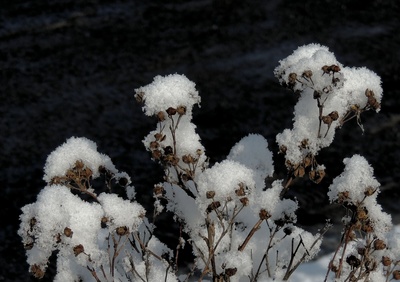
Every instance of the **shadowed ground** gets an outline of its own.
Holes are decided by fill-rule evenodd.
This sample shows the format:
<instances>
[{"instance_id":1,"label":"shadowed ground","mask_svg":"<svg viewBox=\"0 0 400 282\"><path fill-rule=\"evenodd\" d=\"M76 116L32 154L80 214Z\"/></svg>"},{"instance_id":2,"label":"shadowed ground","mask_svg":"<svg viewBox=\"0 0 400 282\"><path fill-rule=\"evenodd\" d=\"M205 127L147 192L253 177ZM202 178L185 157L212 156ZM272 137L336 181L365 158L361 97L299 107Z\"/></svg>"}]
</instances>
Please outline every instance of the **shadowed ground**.
<instances>
[{"instance_id":1,"label":"shadowed ground","mask_svg":"<svg viewBox=\"0 0 400 282\"><path fill-rule=\"evenodd\" d=\"M275 135L290 126L295 98L293 94L280 87L273 75L273 69L298 46L313 42L328 46L336 55L340 62L348 66L365 66L382 76L384 95L381 114L366 113L363 118L365 132L363 136L356 123L348 124L339 132L333 145L321 153L319 160L327 166L328 176L320 188L304 183L299 183L293 187L290 196L296 196L304 208L299 213L300 224L314 230L339 210L320 206L326 202L324 194L331 181L343 168L342 159L357 153L364 155L375 169L375 175L382 185L380 198L385 210L393 214L397 224L400 211L398 203L399 163L400 156L399 141L399 71L400 45L398 16L400 12L398 1L291 1L287 0L259 1L212 0L206 1L86 1L79 3L69 0L52 1L14 1L0 5L0 133L0 184L2 188L0 230L0 281L30 281L23 247L17 234L19 210L23 205L33 202L43 185L42 170L47 155L70 136L85 136L96 142L100 151L110 156L117 167L131 175L138 192L139 203L150 206L152 186L163 177L160 168L153 163L141 143L142 138L155 127L155 121L144 116L133 98L134 89L150 83L154 76L180 72L195 82L202 98L201 109L196 109L194 120L212 163L223 160L233 145L248 133L260 133L268 139L271 149L276 153ZM275 156L277 178L285 177L281 156ZM327 239L326 250L332 247L330 240L333 236ZM334 220L340 231L340 224L336 216Z\"/></svg>"}]
</instances>

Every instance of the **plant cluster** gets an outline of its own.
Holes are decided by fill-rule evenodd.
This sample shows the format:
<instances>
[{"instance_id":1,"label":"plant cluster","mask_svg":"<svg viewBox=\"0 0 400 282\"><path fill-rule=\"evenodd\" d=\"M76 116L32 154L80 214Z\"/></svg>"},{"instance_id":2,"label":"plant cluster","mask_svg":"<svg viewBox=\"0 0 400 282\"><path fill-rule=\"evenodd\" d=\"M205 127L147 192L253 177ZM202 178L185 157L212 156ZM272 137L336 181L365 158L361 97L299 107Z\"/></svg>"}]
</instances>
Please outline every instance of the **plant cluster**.
<instances>
[{"instance_id":1,"label":"plant cluster","mask_svg":"<svg viewBox=\"0 0 400 282\"><path fill-rule=\"evenodd\" d=\"M299 97L295 107L293 128L278 134L276 140L285 159L287 178L275 180L268 186L265 178L272 178L274 173L273 158L266 139L259 134L248 134L233 147L225 160L210 167L206 153L192 120L192 108L201 101L194 83L182 75L157 76L151 84L135 90L135 99L142 104L144 113L157 121L156 129L150 132L142 141L152 158L164 168L164 181L153 186L154 205L153 224L147 220L145 209L136 201L134 188L128 175L116 169L109 157L97 152L96 144L85 138L71 138L50 154L46 162L44 179L48 184L40 193L36 202L23 207L19 232L26 249L30 271L38 278L43 277L52 251L58 251L56 281L188 281L287 281L301 263L311 260L318 254L323 236L329 227L329 223L316 235L296 226L298 202L284 197L296 178L306 178L318 184L325 177L325 166L317 161L318 152L332 143L336 131L353 118L362 130L361 114L368 110L379 111L382 92L379 76L365 68L350 68L342 66L328 49L315 43L297 48L292 55L281 61L274 72L280 83L294 92ZM344 229L337 249L327 267L326 281L385 281L400 279L400 241L391 231L392 225L390 216L382 211L376 199L379 192L379 184L374 177L372 169L363 157L357 155L345 159L345 171L333 180L328 193L330 201L342 205L348 213L343 219ZM172 212L182 229L176 249L172 250L157 239L154 233L158 215L166 211ZM195 260L186 272L179 268L178 258L181 248L191 248ZM93 185L95 179L104 179L107 190L101 191ZM115 185L126 189L125 199L114 192Z\"/></svg>"}]
</instances>

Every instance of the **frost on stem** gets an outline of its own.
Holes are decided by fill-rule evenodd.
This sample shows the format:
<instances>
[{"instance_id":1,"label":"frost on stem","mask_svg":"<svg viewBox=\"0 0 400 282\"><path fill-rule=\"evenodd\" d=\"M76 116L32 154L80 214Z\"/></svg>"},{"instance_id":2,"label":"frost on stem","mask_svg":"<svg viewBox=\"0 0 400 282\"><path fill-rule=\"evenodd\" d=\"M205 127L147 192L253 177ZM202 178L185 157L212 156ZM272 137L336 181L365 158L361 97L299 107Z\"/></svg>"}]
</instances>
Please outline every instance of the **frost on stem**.
<instances>
[{"instance_id":1,"label":"frost on stem","mask_svg":"<svg viewBox=\"0 0 400 282\"><path fill-rule=\"evenodd\" d=\"M317 171L317 164L314 157L318 154L319 150L330 145L333 141L336 128L340 127L346 122L354 118L363 131L361 119L361 112L371 109L379 113L382 91L380 78L373 72L365 68L355 68L345 67L337 61L333 53L329 51L327 47L316 44L301 46L285 59L281 60L279 66L273 71L281 84L294 91L299 96L294 112L294 123L292 129L286 129L275 138L286 158L288 168L299 176L304 175L304 169L309 165L308 171Z\"/></svg>"}]
</instances>

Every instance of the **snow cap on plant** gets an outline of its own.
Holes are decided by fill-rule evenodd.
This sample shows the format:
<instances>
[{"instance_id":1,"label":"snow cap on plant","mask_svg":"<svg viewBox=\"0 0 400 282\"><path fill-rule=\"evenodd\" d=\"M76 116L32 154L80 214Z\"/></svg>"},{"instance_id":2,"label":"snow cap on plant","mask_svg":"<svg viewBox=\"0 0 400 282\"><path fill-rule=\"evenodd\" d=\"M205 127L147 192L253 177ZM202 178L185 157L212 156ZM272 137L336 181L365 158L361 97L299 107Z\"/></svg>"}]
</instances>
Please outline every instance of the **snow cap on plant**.
<instances>
[{"instance_id":1,"label":"snow cap on plant","mask_svg":"<svg viewBox=\"0 0 400 282\"><path fill-rule=\"evenodd\" d=\"M111 160L108 156L98 152L96 143L84 137L70 137L66 142L55 149L47 158L44 170L44 175L43 179L48 183L50 183L54 177L60 177L65 175L69 169L75 166L77 161L82 162L83 165L91 170L93 179L99 176L99 168L103 167L115 174L119 174ZM123 177L127 177L129 184L130 182L129 177L124 173Z\"/></svg>"},{"instance_id":2,"label":"snow cap on plant","mask_svg":"<svg viewBox=\"0 0 400 282\"><path fill-rule=\"evenodd\" d=\"M151 84L135 89L136 95L135 94L136 99L144 102L143 110L147 116L157 115L161 112L167 114L176 114L177 110L184 111L184 107L186 114L191 115L192 108L195 104L199 104L201 99L195 87L195 83L189 80L185 75L172 74L165 76L156 76Z\"/></svg>"},{"instance_id":3,"label":"snow cap on plant","mask_svg":"<svg viewBox=\"0 0 400 282\"><path fill-rule=\"evenodd\" d=\"M339 63L334 55L327 47L316 44L311 44L300 47L285 59L280 61L279 66L273 71L281 84L285 85L300 97L295 107L293 129L286 129L275 138L280 147L284 149L286 159L292 164L300 164L307 154L317 155L319 150L330 145L334 139L335 129L354 116L360 127L362 126L359 116L362 112L371 109L379 112L382 95L381 79L373 72L365 68L353 68L345 67ZM307 140L307 147L300 146Z\"/></svg>"}]
</instances>

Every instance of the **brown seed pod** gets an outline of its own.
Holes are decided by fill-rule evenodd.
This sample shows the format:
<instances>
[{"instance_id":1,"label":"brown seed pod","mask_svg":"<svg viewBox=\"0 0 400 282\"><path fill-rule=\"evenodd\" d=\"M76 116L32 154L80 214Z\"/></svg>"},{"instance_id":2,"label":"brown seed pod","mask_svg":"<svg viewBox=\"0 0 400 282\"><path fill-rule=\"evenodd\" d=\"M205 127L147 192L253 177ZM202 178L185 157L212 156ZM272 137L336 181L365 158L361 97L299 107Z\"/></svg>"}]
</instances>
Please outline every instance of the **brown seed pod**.
<instances>
[{"instance_id":1,"label":"brown seed pod","mask_svg":"<svg viewBox=\"0 0 400 282\"><path fill-rule=\"evenodd\" d=\"M153 191L154 195L158 196L163 194L164 190L163 186L159 185L154 185Z\"/></svg>"},{"instance_id":2,"label":"brown seed pod","mask_svg":"<svg viewBox=\"0 0 400 282\"><path fill-rule=\"evenodd\" d=\"M331 65L330 68L331 71L334 72L339 72L341 70L339 66L335 65Z\"/></svg>"},{"instance_id":3,"label":"brown seed pod","mask_svg":"<svg viewBox=\"0 0 400 282\"><path fill-rule=\"evenodd\" d=\"M165 113L163 111L159 111L161 112L158 112L156 116L157 116L157 120L160 122L164 121L165 119Z\"/></svg>"},{"instance_id":4,"label":"brown seed pod","mask_svg":"<svg viewBox=\"0 0 400 282\"><path fill-rule=\"evenodd\" d=\"M169 107L166 111L169 116L175 115L177 111L175 108L171 107Z\"/></svg>"},{"instance_id":5,"label":"brown seed pod","mask_svg":"<svg viewBox=\"0 0 400 282\"><path fill-rule=\"evenodd\" d=\"M163 140L166 136L160 133L156 133L154 136L157 142L158 141L163 141Z\"/></svg>"},{"instance_id":6,"label":"brown seed pod","mask_svg":"<svg viewBox=\"0 0 400 282\"><path fill-rule=\"evenodd\" d=\"M301 143L300 147L304 149L308 148L309 143L309 139L305 138L307 139L303 139L301 142Z\"/></svg>"},{"instance_id":7,"label":"brown seed pod","mask_svg":"<svg viewBox=\"0 0 400 282\"><path fill-rule=\"evenodd\" d=\"M324 124L330 125L332 122L333 121L331 117L329 115L327 116L322 116L321 119L322 120Z\"/></svg>"},{"instance_id":8,"label":"brown seed pod","mask_svg":"<svg viewBox=\"0 0 400 282\"><path fill-rule=\"evenodd\" d=\"M186 113L186 107L184 106L180 106L176 109L178 114L181 115L185 115Z\"/></svg>"},{"instance_id":9,"label":"brown seed pod","mask_svg":"<svg viewBox=\"0 0 400 282\"><path fill-rule=\"evenodd\" d=\"M337 202L340 204L342 204L348 200L349 200L349 192L347 191L342 191L344 192L340 192L339 191L338 196Z\"/></svg>"},{"instance_id":10,"label":"brown seed pod","mask_svg":"<svg viewBox=\"0 0 400 282\"><path fill-rule=\"evenodd\" d=\"M41 269L39 265L35 264L30 267L30 271L33 275L35 278L42 279L44 276L45 272Z\"/></svg>"},{"instance_id":11,"label":"brown seed pod","mask_svg":"<svg viewBox=\"0 0 400 282\"><path fill-rule=\"evenodd\" d=\"M245 196L246 192L245 193L245 188L242 182L241 184L240 182L239 187L239 188L235 190L235 194L240 197L241 196Z\"/></svg>"},{"instance_id":12,"label":"brown seed pod","mask_svg":"<svg viewBox=\"0 0 400 282\"><path fill-rule=\"evenodd\" d=\"M81 160L77 160L75 163L75 165L74 169L78 170L82 170L84 168L84 164Z\"/></svg>"},{"instance_id":13,"label":"brown seed pod","mask_svg":"<svg viewBox=\"0 0 400 282\"><path fill-rule=\"evenodd\" d=\"M303 177L305 174L305 168L301 165L299 165L294 171L293 173L295 177Z\"/></svg>"},{"instance_id":14,"label":"brown seed pod","mask_svg":"<svg viewBox=\"0 0 400 282\"><path fill-rule=\"evenodd\" d=\"M77 256L81 253L84 252L84 248L82 244L80 244L73 247L73 249L74 255Z\"/></svg>"},{"instance_id":15,"label":"brown seed pod","mask_svg":"<svg viewBox=\"0 0 400 282\"><path fill-rule=\"evenodd\" d=\"M309 177L314 183L319 184L321 182L325 175L325 171L321 169L317 170L311 170L309 173Z\"/></svg>"},{"instance_id":16,"label":"brown seed pod","mask_svg":"<svg viewBox=\"0 0 400 282\"><path fill-rule=\"evenodd\" d=\"M237 271L237 268L229 268L225 269L225 272L226 276L230 277L235 275Z\"/></svg>"},{"instance_id":17,"label":"brown seed pod","mask_svg":"<svg viewBox=\"0 0 400 282\"><path fill-rule=\"evenodd\" d=\"M244 205L242 206L248 206L249 204L249 199L246 197L242 197L244 198L240 198L240 202Z\"/></svg>"},{"instance_id":18,"label":"brown seed pod","mask_svg":"<svg viewBox=\"0 0 400 282\"><path fill-rule=\"evenodd\" d=\"M351 269L357 268L359 267L361 263L360 258L359 260L356 256L352 255L351 255L346 258L346 262L353 268Z\"/></svg>"},{"instance_id":19,"label":"brown seed pod","mask_svg":"<svg viewBox=\"0 0 400 282\"><path fill-rule=\"evenodd\" d=\"M64 231L64 235L67 237L71 238L73 234L73 232L69 227L65 227Z\"/></svg>"},{"instance_id":20,"label":"brown seed pod","mask_svg":"<svg viewBox=\"0 0 400 282\"><path fill-rule=\"evenodd\" d=\"M182 161L187 164L189 164L194 163L194 159L190 154L188 155L183 155L182 157Z\"/></svg>"},{"instance_id":21,"label":"brown seed pod","mask_svg":"<svg viewBox=\"0 0 400 282\"><path fill-rule=\"evenodd\" d=\"M106 228L107 226L107 222L110 220L108 218L104 216L103 218L102 216L101 223L101 228Z\"/></svg>"},{"instance_id":22,"label":"brown seed pod","mask_svg":"<svg viewBox=\"0 0 400 282\"><path fill-rule=\"evenodd\" d=\"M215 191L207 191L206 194L206 198L209 199L213 198L215 195Z\"/></svg>"},{"instance_id":23,"label":"brown seed pod","mask_svg":"<svg viewBox=\"0 0 400 282\"><path fill-rule=\"evenodd\" d=\"M176 155L172 154L171 154L164 156L164 161L169 164L173 166L177 165L179 163L179 159Z\"/></svg>"},{"instance_id":24,"label":"brown seed pod","mask_svg":"<svg viewBox=\"0 0 400 282\"><path fill-rule=\"evenodd\" d=\"M366 221L368 222L363 223L361 230L367 233L370 233L374 231L374 229L369 220Z\"/></svg>"},{"instance_id":25,"label":"brown seed pod","mask_svg":"<svg viewBox=\"0 0 400 282\"><path fill-rule=\"evenodd\" d=\"M297 76L297 74L295 73L290 73L288 77L289 85L293 86L296 82Z\"/></svg>"},{"instance_id":26,"label":"brown seed pod","mask_svg":"<svg viewBox=\"0 0 400 282\"><path fill-rule=\"evenodd\" d=\"M306 78L311 78L313 74L311 70L307 70L303 72L302 76Z\"/></svg>"},{"instance_id":27,"label":"brown seed pod","mask_svg":"<svg viewBox=\"0 0 400 282\"><path fill-rule=\"evenodd\" d=\"M279 148L279 153L285 154L287 150L287 147L285 145L281 145Z\"/></svg>"},{"instance_id":28,"label":"brown seed pod","mask_svg":"<svg viewBox=\"0 0 400 282\"><path fill-rule=\"evenodd\" d=\"M126 226L119 226L121 227L117 227L116 230L117 235L122 236L129 234L129 228Z\"/></svg>"},{"instance_id":29,"label":"brown seed pod","mask_svg":"<svg viewBox=\"0 0 400 282\"><path fill-rule=\"evenodd\" d=\"M330 67L326 65L325 65L321 68L323 72L324 75L325 73L328 74L330 73Z\"/></svg>"},{"instance_id":30,"label":"brown seed pod","mask_svg":"<svg viewBox=\"0 0 400 282\"><path fill-rule=\"evenodd\" d=\"M368 97L368 101L367 103L371 108L375 109L375 110L380 108L380 103L378 102L377 101L375 97L371 96Z\"/></svg>"},{"instance_id":31,"label":"brown seed pod","mask_svg":"<svg viewBox=\"0 0 400 282\"><path fill-rule=\"evenodd\" d=\"M357 219L361 221L366 220L368 217L368 210L364 207L359 207L357 210Z\"/></svg>"},{"instance_id":32,"label":"brown seed pod","mask_svg":"<svg viewBox=\"0 0 400 282\"><path fill-rule=\"evenodd\" d=\"M365 92L365 96L368 97L374 97L374 92L372 90L368 89L366 89Z\"/></svg>"},{"instance_id":33,"label":"brown seed pod","mask_svg":"<svg viewBox=\"0 0 400 282\"><path fill-rule=\"evenodd\" d=\"M155 160L159 160L161 158L162 154L160 150L156 150L152 151L152 158Z\"/></svg>"},{"instance_id":34,"label":"brown seed pod","mask_svg":"<svg viewBox=\"0 0 400 282\"><path fill-rule=\"evenodd\" d=\"M149 145L150 149L152 149L153 150L159 148L160 146L160 145L157 141L153 141L151 142L150 143L150 147Z\"/></svg>"},{"instance_id":35,"label":"brown seed pod","mask_svg":"<svg viewBox=\"0 0 400 282\"><path fill-rule=\"evenodd\" d=\"M303 160L303 164L305 168L309 167L312 163L312 158L308 156L306 156Z\"/></svg>"},{"instance_id":36,"label":"brown seed pod","mask_svg":"<svg viewBox=\"0 0 400 282\"><path fill-rule=\"evenodd\" d=\"M374 249L377 250L381 250L386 249L386 245L384 241L379 239L378 239L374 241Z\"/></svg>"},{"instance_id":37,"label":"brown seed pod","mask_svg":"<svg viewBox=\"0 0 400 282\"><path fill-rule=\"evenodd\" d=\"M321 97L321 93L315 90L313 94L313 98L316 99L322 98Z\"/></svg>"},{"instance_id":38,"label":"brown seed pod","mask_svg":"<svg viewBox=\"0 0 400 282\"><path fill-rule=\"evenodd\" d=\"M259 217L261 220L265 220L271 217L271 216L265 209L261 209L259 213Z\"/></svg>"},{"instance_id":39,"label":"brown seed pod","mask_svg":"<svg viewBox=\"0 0 400 282\"><path fill-rule=\"evenodd\" d=\"M400 280L400 271L398 270L394 270L396 271L393 271L392 275L394 280Z\"/></svg>"},{"instance_id":40,"label":"brown seed pod","mask_svg":"<svg viewBox=\"0 0 400 282\"><path fill-rule=\"evenodd\" d=\"M143 102L144 98L144 94L146 93L143 92L137 92L134 96L137 102L139 103Z\"/></svg>"},{"instance_id":41,"label":"brown seed pod","mask_svg":"<svg viewBox=\"0 0 400 282\"><path fill-rule=\"evenodd\" d=\"M374 194L376 191L377 190L373 188L369 186L369 188L368 186L364 192L365 197L366 196L370 196Z\"/></svg>"},{"instance_id":42,"label":"brown seed pod","mask_svg":"<svg viewBox=\"0 0 400 282\"><path fill-rule=\"evenodd\" d=\"M384 266L390 266L392 262L392 261L389 257L385 256L382 256L382 261L381 261Z\"/></svg>"},{"instance_id":43,"label":"brown seed pod","mask_svg":"<svg viewBox=\"0 0 400 282\"><path fill-rule=\"evenodd\" d=\"M333 121L336 121L339 117L339 115L337 111L332 111L329 115Z\"/></svg>"},{"instance_id":44,"label":"brown seed pod","mask_svg":"<svg viewBox=\"0 0 400 282\"><path fill-rule=\"evenodd\" d=\"M221 205L222 204L218 201L215 201L210 204L208 206L206 211L208 212L206 213L209 213L214 210L219 208Z\"/></svg>"}]
</instances>

